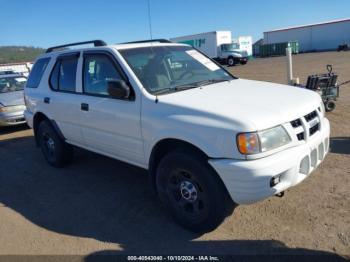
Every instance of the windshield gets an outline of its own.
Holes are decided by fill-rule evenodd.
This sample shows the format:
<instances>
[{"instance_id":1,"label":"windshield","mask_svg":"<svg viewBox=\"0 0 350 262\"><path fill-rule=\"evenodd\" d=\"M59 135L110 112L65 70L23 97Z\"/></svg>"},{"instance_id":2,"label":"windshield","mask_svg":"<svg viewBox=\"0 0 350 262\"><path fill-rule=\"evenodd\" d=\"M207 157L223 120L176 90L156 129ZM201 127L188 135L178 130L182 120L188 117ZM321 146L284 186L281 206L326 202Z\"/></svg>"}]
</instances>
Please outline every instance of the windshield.
<instances>
[{"instance_id":1,"label":"windshield","mask_svg":"<svg viewBox=\"0 0 350 262\"><path fill-rule=\"evenodd\" d=\"M22 76L17 76L19 77L1 77L0 80L0 93L6 93L10 92L19 91L23 90L27 80L26 78Z\"/></svg>"},{"instance_id":2,"label":"windshield","mask_svg":"<svg viewBox=\"0 0 350 262\"><path fill-rule=\"evenodd\" d=\"M155 94L178 91L196 87L207 84L235 79L235 78L205 56L190 47L184 46L157 46L155 47L135 48L131 49L119 50L122 55L148 92Z\"/></svg>"},{"instance_id":3,"label":"windshield","mask_svg":"<svg viewBox=\"0 0 350 262\"><path fill-rule=\"evenodd\" d=\"M231 43L233 44L223 44L221 47L223 52L224 51L239 51L240 47L239 44L235 43Z\"/></svg>"}]
</instances>

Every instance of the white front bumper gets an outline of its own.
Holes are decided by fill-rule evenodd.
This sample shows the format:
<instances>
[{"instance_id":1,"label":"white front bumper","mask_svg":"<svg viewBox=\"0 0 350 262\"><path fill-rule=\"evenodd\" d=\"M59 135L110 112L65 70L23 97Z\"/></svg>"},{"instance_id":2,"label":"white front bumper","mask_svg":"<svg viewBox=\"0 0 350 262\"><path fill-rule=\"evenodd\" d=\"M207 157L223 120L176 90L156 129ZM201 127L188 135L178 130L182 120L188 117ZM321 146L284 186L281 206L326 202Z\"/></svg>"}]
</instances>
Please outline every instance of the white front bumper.
<instances>
[{"instance_id":1,"label":"white front bumper","mask_svg":"<svg viewBox=\"0 0 350 262\"><path fill-rule=\"evenodd\" d=\"M241 204L248 204L253 203L279 193L303 181L323 160L329 149L329 143L330 127L328 119L324 118L322 125L322 130L317 133L308 141L304 144L290 148L267 157L255 160L239 160L227 159L209 160L209 162L221 178L234 202ZM270 187L271 177L280 176L280 181L277 185ZM307 166L305 174L301 173L300 167L303 161L303 167Z\"/></svg>"}]
</instances>

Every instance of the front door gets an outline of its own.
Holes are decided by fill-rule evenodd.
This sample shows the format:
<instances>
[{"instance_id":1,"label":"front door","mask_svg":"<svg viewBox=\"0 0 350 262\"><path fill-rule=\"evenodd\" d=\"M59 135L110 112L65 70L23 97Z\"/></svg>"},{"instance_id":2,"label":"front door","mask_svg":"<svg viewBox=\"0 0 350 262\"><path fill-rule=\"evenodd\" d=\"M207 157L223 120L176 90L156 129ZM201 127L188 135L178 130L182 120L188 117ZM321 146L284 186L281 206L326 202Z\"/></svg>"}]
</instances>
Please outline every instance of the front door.
<instances>
[{"instance_id":1,"label":"front door","mask_svg":"<svg viewBox=\"0 0 350 262\"><path fill-rule=\"evenodd\" d=\"M107 91L107 85L108 81L122 79L127 80L115 58L111 53L101 52L94 53L90 51L84 53L82 73L83 83L83 94L81 98L81 109L83 113L81 126L84 140L87 147L95 151L132 163L142 165L144 161L143 144L141 137L140 114L141 99L137 96L132 99L126 100L117 99L110 97Z\"/></svg>"}]
</instances>

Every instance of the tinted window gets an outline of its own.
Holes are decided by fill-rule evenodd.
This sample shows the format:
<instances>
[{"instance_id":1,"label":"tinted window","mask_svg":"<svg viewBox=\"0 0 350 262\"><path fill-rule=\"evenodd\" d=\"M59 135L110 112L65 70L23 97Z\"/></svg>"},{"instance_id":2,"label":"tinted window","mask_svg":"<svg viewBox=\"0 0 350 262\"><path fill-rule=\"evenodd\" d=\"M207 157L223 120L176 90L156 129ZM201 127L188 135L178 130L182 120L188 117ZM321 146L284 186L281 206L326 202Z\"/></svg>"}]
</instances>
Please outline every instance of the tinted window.
<instances>
[{"instance_id":1,"label":"tinted window","mask_svg":"<svg viewBox=\"0 0 350 262\"><path fill-rule=\"evenodd\" d=\"M50 79L50 85L52 89L57 90L58 90L58 80L60 65L61 65L60 61L58 62L57 62L51 74Z\"/></svg>"},{"instance_id":2,"label":"tinted window","mask_svg":"<svg viewBox=\"0 0 350 262\"><path fill-rule=\"evenodd\" d=\"M43 74L50 60L50 58L44 58L37 60L37 61L34 65L30 73L26 87L29 88L37 88L41 80Z\"/></svg>"},{"instance_id":3,"label":"tinted window","mask_svg":"<svg viewBox=\"0 0 350 262\"><path fill-rule=\"evenodd\" d=\"M60 58L58 59L50 77L50 85L52 89L62 91L71 92L75 92L76 80L76 74L77 64L78 58L74 56L67 58Z\"/></svg>"},{"instance_id":4,"label":"tinted window","mask_svg":"<svg viewBox=\"0 0 350 262\"><path fill-rule=\"evenodd\" d=\"M114 65L112 60L106 55L100 54L96 54L92 55L84 55L84 91L85 93L101 95L108 95L107 89L107 85L108 81L113 80L118 80L122 79L118 71Z\"/></svg>"},{"instance_id":5,"label":"tinted window","mask_svg":"<svg viewBox=\"0 0 350 262\"><path fill-rule=\"evenodd\" d=\"M61 61L61 63L59 75L59 90L62 91L75 91L76 78L77 58L73 58L69 59L65 59Z\"/></svg>"}]
</instances>

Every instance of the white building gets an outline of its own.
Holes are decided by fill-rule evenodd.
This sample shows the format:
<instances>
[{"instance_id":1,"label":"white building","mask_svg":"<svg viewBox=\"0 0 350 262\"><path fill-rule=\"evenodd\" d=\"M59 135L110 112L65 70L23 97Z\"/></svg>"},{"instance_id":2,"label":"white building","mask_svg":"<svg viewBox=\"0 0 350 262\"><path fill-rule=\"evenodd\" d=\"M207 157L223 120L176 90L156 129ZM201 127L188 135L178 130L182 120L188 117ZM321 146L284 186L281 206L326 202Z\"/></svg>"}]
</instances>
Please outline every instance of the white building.
<instances>
[{"instance_id":1,"label":"white building","mask_svg":"<svg viewBox=\"0 0 350 262\"><path fill-rule=\"evenodd\" d=\"M299 41L299 51L304 52L313 51L317 51L334 50L341 44L346 43L350 44L350 18L348 19L338 20L314 24L285 28L264 32L264 44L269 44L285 42L292 41Z\"/></svg>"},{"instance_id":2,"label":"white building","mask_svg":"<svg viewBox=\"0 0 350 262\"><path fill-rule=\"evenodd\" d=\"M31 62L25 62L21 63L16 63L0 64L0 72L3 71L13 71L17 73L21 73L26 76L28 76L31 69L33 65L33 63Z\"/></svg>"}]
</instances>

